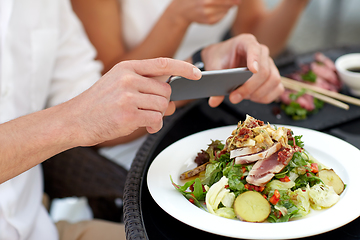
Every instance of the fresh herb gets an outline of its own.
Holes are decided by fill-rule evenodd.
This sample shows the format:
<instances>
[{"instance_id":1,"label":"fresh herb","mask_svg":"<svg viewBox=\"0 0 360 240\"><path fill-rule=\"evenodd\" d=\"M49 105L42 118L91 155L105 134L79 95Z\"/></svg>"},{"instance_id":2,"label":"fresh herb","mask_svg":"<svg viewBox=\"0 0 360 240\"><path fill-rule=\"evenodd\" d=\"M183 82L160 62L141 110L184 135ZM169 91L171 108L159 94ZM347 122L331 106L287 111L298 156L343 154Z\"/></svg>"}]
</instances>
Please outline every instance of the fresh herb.
<instances>
[{"instance_id":1,"label":"fresh herb","mask_svg":"<svg viewBox=\"0 0 360 240\"><path fill-rule=\"evenodd\" d=\"M290 92L289 97L291 100L290 104L282 104L281 107L287 115L291 116L294 120L301 120L306 119L308 115L314 114L318 112L318 110L323 108L324 102L316 98L313 98L313 102L315 107L313 111L309 111L301 107L299 103L295 101L301 96L307 93L305 89L301 89L301 90L295 93L291 93ZM317 82L316 81L317 75L311 70L309 70L309 71L301 75L302 80L313 83Z\"/></svg>"},{"instance_id":2,"label":"fresh herb","mask_svg":"<svg viewBox=\"0 0 360 240\"><path fill-rule=\"evenodd\" d=\"M294 146L294 139L295 141L295 145L300 147L303 148L304 146L304 144L302 140L301 141L302 135L299 136L295 136L294 135L293 140L289 140L288 143L289 145Z\"/></svg>"},{"instance_id":3,"label":"fresh herb","mask_svg":"<svg viewBox=\"0 0 360 240\"><path fill-rule=\"evenodd\" d=\"M198 201L202 201L204 200L206 195L206 191L204 191L204 189L199 178L186 182L183 186L175 184L173 181L171 176L170 175L170 179L172 183L176 190L177 190L185 197L191 202L196 205L196 206L205 210L204 206ZM190 186L193 186L194 191L189 191Z\"/></svg>"},{"instance_id":4,"label":"fresh herb","mask_svg":"<svg viewBox=\"0 0 360 240\"><path fill-rule=\"evenodd\" d=\"M312 82L312 83L316 82L317 75L311 70L310 70L306 73L301 75L302 79L305 81Z\"/></svg>"},{"instance_id":5,"label":"fresh herb","mask_svg":"<svg viewBox=\"0 0 360 240\"><path fill-rule=\"evenodd\" d=\"M291 101L289 105L287 105L283 103L281 104L281 108L285 113L286 115L291 116L293 120L302 120L307 118L307 116L317 113L319 110L323 108L324 104L324 102L316 98L313 98L314 106L315 108L313 109L315 110L309 111L301 107L300 104L295 101ZM295 98L300 96L299 95L291 93L289 97L291 98Z\"/></svg>"},{"instance_id":6,"label":"fresh herb","mask_svg":"<svg viewBox=\"0 0 360 240\"><path fill-rule=\"evenodd\" d=\"M306 119L306 118L309 113L308 111L300 106L300 104L294 101L291 101L289 105L283 104L282 103L281 107L287 115L291 116L293 120L299 120Z\"/></svg>"},{"instance_id":7,"label":"fresh herb","mask_svg":"<svg viewBox=\"0 0 360 240\"><path fill-rule=\"evenodd\" d=\"M225 163L226 164L230 162L231 161L230 158L230 153L224 153L226 154L222 154L217 160L219 162Z\"/></svg>"},{"instance_id":8,"label":"fresh herb","mask_svg":"<svg viewBox=\"0 0 360 240\"><path fill-rule=\"evenodd\" d=\"M307 166L308 162L306 157L305 159L301 152L295 152L293 155L292 159L291 160L288 165L289 166L293 169L293 168L297 168Z\"/></svg>"},{"instance_id":9,"label":"fresh herb","mask_svg":"<svg viewBox=\"0 0 360 240\"><path fill-rule=\"evenodd\" d=\"M222 174L228 178L229 189L233 192L234 192L235 196L237 196L246 190L244 186L244 183L246 183L246 181L243 177L244 175L243 170L243 166L242 168L241 164L234 165L234 161L232 161L225 167Z\"/></svg>"},{"instance_id":10,"label":"fresh herb","mask_svg":"<svg viewBox=\"0 0 360 240\"><path fill-rule=\"evenodd\" d=\"M299 188L304 188L308 185L311 187L317 184L322 183L323 183L321 179L314 174L310 172L305 173L307 174L301 175L295 180L295 185L292 189L293 191Z\"/></svg>"},{"instance_id":11,"label":"fresh herb","mask_svg":"<svg viewBox=\"0 0 360 240\"><path fill-rule=\"evenodd\" d=\"M306 90L305 89L301 89L300 91L294 93L290 93L289 96L290 99L294 101L296 101L298 98L306 93Z\"/></svg>"},{"instance_id":12,"label":"fresh herb","mask_svg":"<svg viewBox=\"0 0 360 240\"><path fill-rule=\"evenodd\" d=\"M323 108L324 104L324 103L323 101L316 98L314 98L314 102L315 108L312 112L312 113L316 113L319 109Z\"/></svg>"}]
</instances>

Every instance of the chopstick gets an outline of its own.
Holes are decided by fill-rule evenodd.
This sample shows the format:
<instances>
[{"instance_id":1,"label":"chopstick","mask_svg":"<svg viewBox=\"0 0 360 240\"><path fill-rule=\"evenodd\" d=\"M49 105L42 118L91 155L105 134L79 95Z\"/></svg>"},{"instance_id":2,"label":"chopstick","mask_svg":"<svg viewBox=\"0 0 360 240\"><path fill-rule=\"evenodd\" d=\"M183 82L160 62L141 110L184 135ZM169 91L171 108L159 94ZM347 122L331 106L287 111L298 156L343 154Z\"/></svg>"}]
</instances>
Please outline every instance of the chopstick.
<instances>
[{"instance_id":1,"label":"chopstick","mask_svg":"<svg viewBox=\"0 0 360 240\"><path fill-rule=\"evenodd\" d=\"M324 89L316 86L311 85L297 81L284 77L280 77L282 78L281 80L284 86L287 84L287 86L291 86L295 85L304 89L322 94L332 98L337 99L344 102L350 103L354 105L360 106L360 99L359 99L342 94Z\"/></svg>"},{"instance_id":2,"label":"chopstick","mask_svg":"<svg viewBox=\"0 0 360 240\"><path fill-rule=\"evenodd\" d=\"M303 87L292 83L287 81L283 81L283 79L282 78L282 82L285 88L292 89L290 90L300 91L304 89L306 94L308 94L323 101L333 105L337 107L342 108L347 110L349 109L349 105L346 104L333 98L314 92ZM305 85L307 85L306 83Z\"/></svg>"}]
</instances>

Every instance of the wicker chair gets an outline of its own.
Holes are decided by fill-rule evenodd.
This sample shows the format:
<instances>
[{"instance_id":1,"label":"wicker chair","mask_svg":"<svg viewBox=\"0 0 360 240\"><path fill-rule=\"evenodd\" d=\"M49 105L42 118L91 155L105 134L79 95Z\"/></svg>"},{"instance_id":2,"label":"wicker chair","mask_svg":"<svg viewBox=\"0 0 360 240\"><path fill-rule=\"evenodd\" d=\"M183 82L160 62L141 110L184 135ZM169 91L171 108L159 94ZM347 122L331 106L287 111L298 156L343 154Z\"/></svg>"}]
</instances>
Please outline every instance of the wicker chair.
<instances>
[{"instance_id":1,"label":"wicker chair","mask_svg":"<svg viewBox=\"0 0 360 240\"><path fill-rule=\"evenodd\" d=\"M122 199L127 175L127 170L98 154L95 149L88 147L77 147L58 154L42 163L44 175L44 191L48 194L50 201L55 198L76 197L87 197L90 206L93 212L94 218L103 219L118 222L122 222L122 207L118 207L115 203L115 199L120 198Z\"/></svg>"}]
</instances>

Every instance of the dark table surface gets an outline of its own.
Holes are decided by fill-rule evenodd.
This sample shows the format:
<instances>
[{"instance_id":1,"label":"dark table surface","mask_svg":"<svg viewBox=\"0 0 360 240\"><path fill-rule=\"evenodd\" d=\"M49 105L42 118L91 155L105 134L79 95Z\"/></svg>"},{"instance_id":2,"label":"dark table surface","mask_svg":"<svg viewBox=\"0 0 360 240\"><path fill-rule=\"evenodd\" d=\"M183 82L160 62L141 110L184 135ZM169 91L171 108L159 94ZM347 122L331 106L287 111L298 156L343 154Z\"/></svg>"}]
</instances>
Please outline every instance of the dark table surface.
<instances>
[{"instance_id":1,"label":"dark table surface","mask_svg":"<svg viewBox=\"0 0 360 240\"><path fill-rule=\"evenodd\" d=\"M222 126L237 124L239 120L244 120L246 113L258 119L275 124L283 124L304 127L328 133L343 139L360 149L360 107L351 105L348 111L337 108L327 104L318 114L310 116L305 120L295 121L284 114L274 114L274 108L280 107L278 103L267 105L258 104L248 101L235 105L226 101L217 108L209 108L206 99L196 101L181 109L178 109L174 115L166 118L163 129L156 134L150 135L138 152L130 169L125 187L124 208L124 217L127 239L154 239L158 240L165 239L194 239L200 237L207 240L216 239L233 239L202 231L181 222L169 215L158 206L152 198L148 190L146 181L148 168L155 157L166 147L180 139L197 132ZM332 231L303 239L320 239L337 238L346 240L360 239L360 217L346 225ZM282 59L277 62L280 72L283 76L297 70L301 64L312 62L313 52L301 55ZM360 46L342 47L334 49L326 49L321 51L333 60L346 53L355 52L360 52ZM348 94L345 87L342 92ZM268 237L271 239L271 232Z\"/></svg>"}]
</instances>

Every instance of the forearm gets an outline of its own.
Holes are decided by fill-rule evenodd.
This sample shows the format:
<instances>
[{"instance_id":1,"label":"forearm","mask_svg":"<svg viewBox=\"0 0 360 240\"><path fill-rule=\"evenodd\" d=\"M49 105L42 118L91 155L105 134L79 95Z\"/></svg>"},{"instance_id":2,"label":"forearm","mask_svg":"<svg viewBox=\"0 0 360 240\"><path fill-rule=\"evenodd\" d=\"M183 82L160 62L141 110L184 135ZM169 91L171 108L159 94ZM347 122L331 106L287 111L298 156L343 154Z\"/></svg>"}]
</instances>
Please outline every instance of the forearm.
<instances>
[{"instance_id":1,"label":"forearm","mask_svg":"<svg viewBox=\"0 0 360 240\"><path fill-rule=\"evenodd\" d=\"M0 183L4 182L33 167L54 155L74 146L76 137L69 126L70 124L61 114L59 110L61 106L51 108L24 116L2 124L0 124Z\"/></svg>"},{"instance_id":2,"label":"forearm","mask_svg":"<svg viewBox=\"0 0 360 240\"><path fill-rule=\"evenodd\" d=\"M186 22L181 18L176 16L174 7L171 3L147 36L139 45L132 49L123 53L119 53L118 55L110 65L122 61L126 60L137 59L146 59L158 57L173 57L180 45L190 23Z\"/></svg>"},{"instance_id":3,"label":"forearm","mask_svg":"<svg viewBox=\"0 0 360 240\"><path fill-rule=\"evenodd\" d=\"M97 59L103 62L104 68L103 73L105 73L116 64L124 60L143 59L147 59L157 57L173 57L183 38L190 23L186 22L182 16L176 10L178 2L174 3L174 1L170 4L148 35L139 45L132 49L127 49L124 42L124 38L123 34L121 2L117 0L72 0L73 9L78 16L82 23L90 40L98 52Z\"/></svg>"},{"instance_id":4,"label":"forearm","mask_svg":"<svg viewBox=\"0 0 360 240\"><path fill-rule=\"evenodd\" d=\"M267 11L252 20L251 27L247 32L253 34L257 39L261 43L269 47L270 51L270 55L273 57L277 56L285 47L289 37L297 22L301 14L307 5L309 0L293 0L289 1L284 0L274 9L268 12Z\"/></svg>"},{"instance_id":5,"label":"forearm","mask_svg":"<svg viewBox=\"0 0 360 240\"><path fill-rule=\"evenodd\" d=\"M284 0L274 10L266 15L262 21L260 21L257 27L254 32L254 34L257 38L259 42L269 47L271 56L275 57L283 50L287 43L289 37L293 29L296 24L299 17L307 5L308 1L306 0Z\"/></svg>"}]
</instances>

